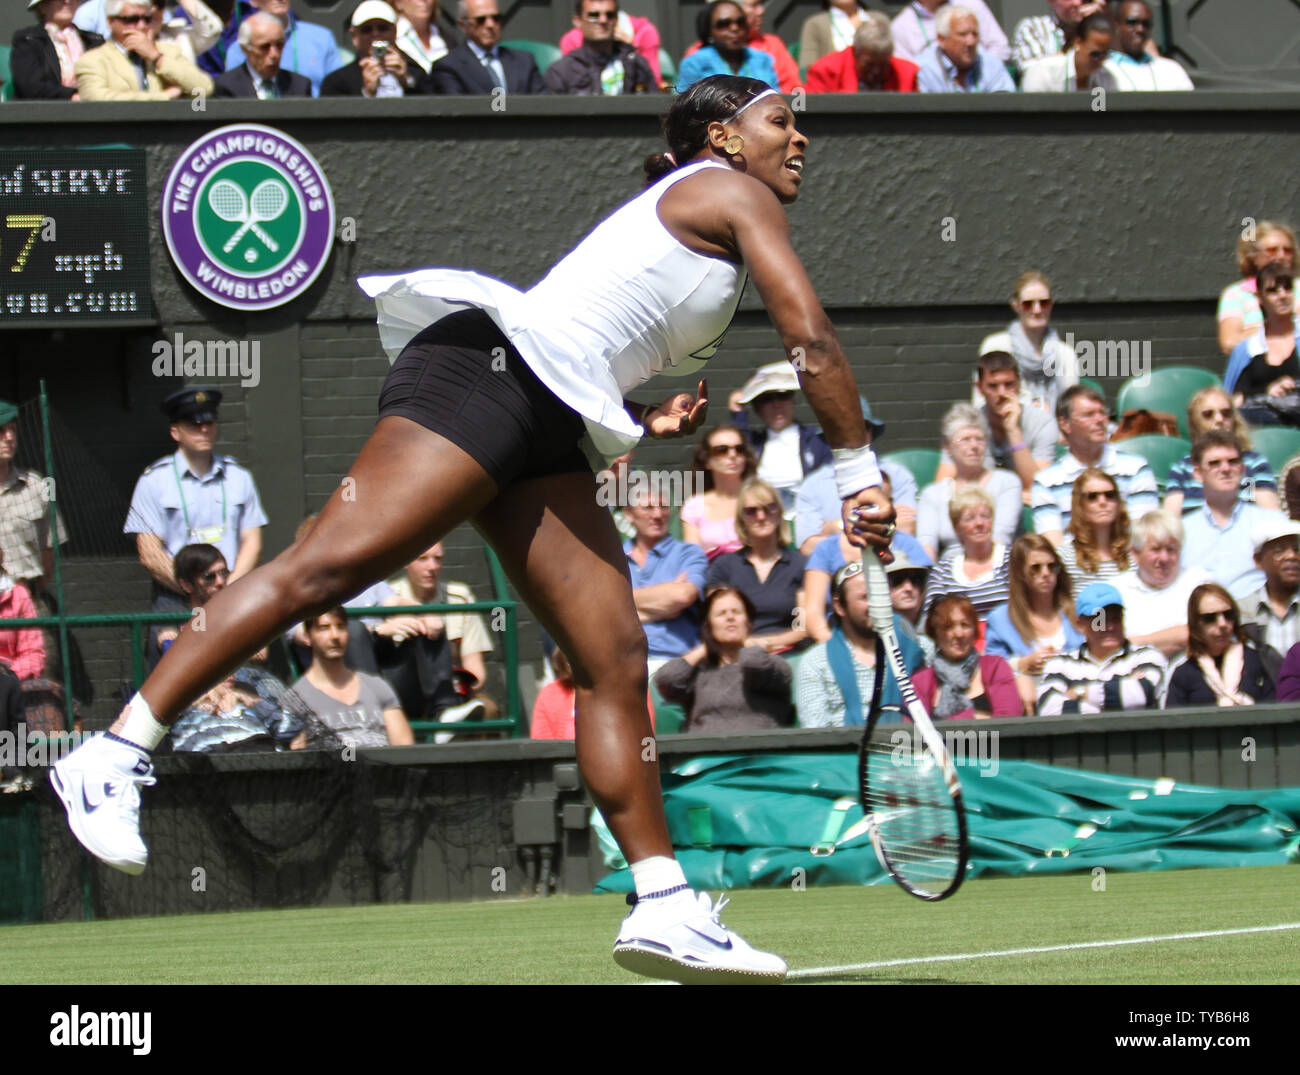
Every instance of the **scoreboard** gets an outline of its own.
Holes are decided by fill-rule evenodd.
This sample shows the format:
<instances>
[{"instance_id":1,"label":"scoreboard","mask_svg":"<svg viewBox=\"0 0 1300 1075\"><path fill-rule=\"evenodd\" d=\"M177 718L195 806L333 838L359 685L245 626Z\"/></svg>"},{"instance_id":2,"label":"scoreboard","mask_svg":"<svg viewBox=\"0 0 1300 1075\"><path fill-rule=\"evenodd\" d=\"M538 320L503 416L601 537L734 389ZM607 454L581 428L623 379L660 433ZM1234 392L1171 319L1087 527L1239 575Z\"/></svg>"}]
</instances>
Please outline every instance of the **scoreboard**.
<instances>
[{"instance_id":1,"label":"scoreboard","mask_svg":"<svg viewBox=\"0 0 1300 1075\"><path fill-rule=\"evenodd\" d=\"M0 149L0 328L151 322L155 317L150 285L149 240L145 154L142 149L107 147L59 149Z\"/></svg>"}]
</instances>

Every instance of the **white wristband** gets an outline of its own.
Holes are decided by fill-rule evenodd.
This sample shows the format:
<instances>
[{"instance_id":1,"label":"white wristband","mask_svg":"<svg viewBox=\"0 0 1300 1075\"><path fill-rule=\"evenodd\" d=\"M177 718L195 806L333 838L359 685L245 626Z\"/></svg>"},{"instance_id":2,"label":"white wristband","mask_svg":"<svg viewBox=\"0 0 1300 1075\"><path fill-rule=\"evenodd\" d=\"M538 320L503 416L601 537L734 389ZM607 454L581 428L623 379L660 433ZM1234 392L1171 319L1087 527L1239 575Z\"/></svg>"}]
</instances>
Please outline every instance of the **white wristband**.
<instances>
[{"instance_id":1,"label":"white wristband","mask_svg":"<svg viewBox=\"0 0 1300 1075\"><path fill-rule=\"evenodd\" d=\"M837 449L832 450L838 494L841 499L845 499L867 488L881 486L883 481L875 453L869 445L859 448Z\"/></svg>"}]
</instances>

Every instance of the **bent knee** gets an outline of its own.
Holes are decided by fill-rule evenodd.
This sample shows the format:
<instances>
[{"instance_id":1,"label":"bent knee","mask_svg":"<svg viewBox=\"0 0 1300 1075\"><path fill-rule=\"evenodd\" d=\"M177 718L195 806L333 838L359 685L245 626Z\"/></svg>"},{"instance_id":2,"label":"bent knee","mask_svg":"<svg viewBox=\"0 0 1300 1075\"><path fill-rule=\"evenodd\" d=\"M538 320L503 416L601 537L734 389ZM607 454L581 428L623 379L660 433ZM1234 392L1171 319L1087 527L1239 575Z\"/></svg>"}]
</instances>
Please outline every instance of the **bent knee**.
<instances>
[{"instance_id":1,"label":"bent knee","mask_svg":"<svg viewBox=\"0 0 1300 1075\"><path fill-rule=\"evenodd\" d=\"M317 615L336 607L362 589L370 581L359 577L356 566L329 558L295 556L293 548L282 555L287 560L281 567L280 589L296 612L303 617Z\"/></svg>"},{"instance_id":2,"label":"bent knee","mask_svg":"<svg viewBox=\"0 0 1300 1075\"><path fill-rule=\"evenodd\" d=\"M611 631L602 638L599 646L590 647L586 652L574 654L566 653L574 670L575 680L585 687L603 689L628 689L643 696L647 688L648 645L644 631L637 622L635 630Z\"/></svg>"}]
</instances>

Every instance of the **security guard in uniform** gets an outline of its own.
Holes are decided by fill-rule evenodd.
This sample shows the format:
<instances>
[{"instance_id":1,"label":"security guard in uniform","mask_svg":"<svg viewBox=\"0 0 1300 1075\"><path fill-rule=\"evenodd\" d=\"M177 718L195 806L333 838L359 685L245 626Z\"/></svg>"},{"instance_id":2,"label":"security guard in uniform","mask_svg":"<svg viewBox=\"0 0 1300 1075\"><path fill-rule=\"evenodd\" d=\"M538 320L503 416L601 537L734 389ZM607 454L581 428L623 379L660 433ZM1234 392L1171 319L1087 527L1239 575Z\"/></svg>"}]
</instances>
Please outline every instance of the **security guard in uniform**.
<instances>
[{"instance_id":1,"label":"security guard in uniform","mask_svg":"<svg viewBox=\"0 0 1300 1075\"><path fill-rule=\"evenodd\" d=\"M221 391L210 387L191 387L170 394L161 407L170 420L170 435L180 449L149 466L137 482L123 533L135 534L140 561L155 581L154 608L186 607L184 596L174 576L171 561L183 546L200 542L217 546L231 566L231 583L254 568L261 556L262 528L267 522L252 476L231 457L213 453Z\"/></svg>"}]
</instances>

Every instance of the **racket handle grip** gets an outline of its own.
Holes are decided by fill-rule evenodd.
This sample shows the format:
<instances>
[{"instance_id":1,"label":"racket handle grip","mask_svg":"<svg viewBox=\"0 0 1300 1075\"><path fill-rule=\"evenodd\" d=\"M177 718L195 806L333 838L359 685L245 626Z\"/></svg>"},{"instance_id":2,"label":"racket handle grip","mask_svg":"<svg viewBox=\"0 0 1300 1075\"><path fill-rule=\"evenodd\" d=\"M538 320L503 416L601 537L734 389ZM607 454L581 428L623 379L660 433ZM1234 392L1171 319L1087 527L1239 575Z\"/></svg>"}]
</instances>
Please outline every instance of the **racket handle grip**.
<instances>
[{"instance_id":1,"label":"racket handle grip","mask_svg":"<svg viewBox=\"0 0 1300 1075\"><path fill-rule=\"evenodd\" d=\"M873 626L879 631L884 624L893 625L893 611L887 575L884 567L875 550L869 547L863 550L862 557L867 586L868 606Z\"/></svg>"}]
</instances>

